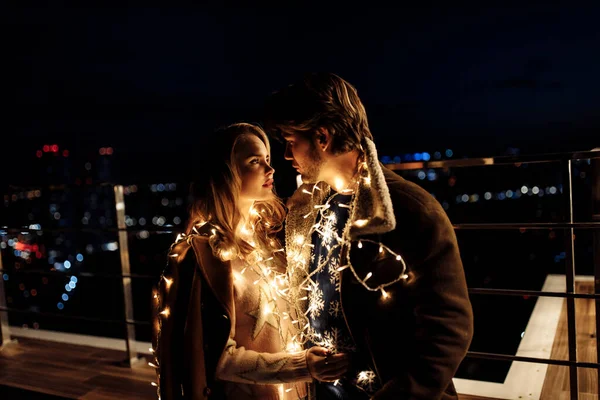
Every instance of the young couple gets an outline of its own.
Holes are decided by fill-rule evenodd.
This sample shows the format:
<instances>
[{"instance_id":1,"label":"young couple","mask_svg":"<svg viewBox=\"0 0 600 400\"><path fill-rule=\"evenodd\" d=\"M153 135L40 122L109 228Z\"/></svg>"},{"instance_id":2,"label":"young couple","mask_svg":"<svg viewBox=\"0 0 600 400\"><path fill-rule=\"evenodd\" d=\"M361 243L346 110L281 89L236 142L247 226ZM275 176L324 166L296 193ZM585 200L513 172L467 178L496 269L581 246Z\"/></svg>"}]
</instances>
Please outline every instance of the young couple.
<instances>
[{"instance_id":1,"label":"young couple","mask_svg":"<svg viewBox=\"0 0 600 400\"><path fill-rule=\"evenodd\" d=\"M473 331L473 316L454 230L440 204L426 191L391 172L379 162L363 106L354 87L334 74L312 74L272 95L267 104L265 129L286 141L285 157L301 175L303 183L284 206L274 193L269 138L259 126L238 123L212 134L205 152L208 156L195 159L195 178L191 186L192 201L188 228L170 248L169 262L154 294L153 346L156 358L158 396L163 399L419 399L458 399L452 379L469 346ZM280 243L277 233L285 226L285 243Z\"/></svg>"}]
</instances>

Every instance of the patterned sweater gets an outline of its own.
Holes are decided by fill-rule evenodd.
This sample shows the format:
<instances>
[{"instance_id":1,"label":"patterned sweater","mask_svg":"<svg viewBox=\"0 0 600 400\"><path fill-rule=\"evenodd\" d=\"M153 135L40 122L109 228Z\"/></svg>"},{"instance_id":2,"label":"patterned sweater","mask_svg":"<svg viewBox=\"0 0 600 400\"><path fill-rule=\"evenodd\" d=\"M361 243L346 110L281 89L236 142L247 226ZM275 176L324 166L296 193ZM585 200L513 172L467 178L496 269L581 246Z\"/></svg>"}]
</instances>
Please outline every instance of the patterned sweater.
<instances>
[{"instance_id":1,"label":"patterned sweater","mask_svg":"<svg viewBox=\"0 0 600 400\"><path fill-rule=\"evenodd\" d=\"M224 381L227 398L245 400L243 399L287 400L303 398L307 395L306 383L312 380L306 362L306 351L288 352L286 348L291 336L292 327L289 318L285 319L281 311L285 309L283 301L272 296L270 287L259 279L259 275L251 267L247 267L240 261L231 261L234 278L235 324L231 329L231 333L224 352L219 361L216 374L217 379Z\"/></svg>"}]
</instances>

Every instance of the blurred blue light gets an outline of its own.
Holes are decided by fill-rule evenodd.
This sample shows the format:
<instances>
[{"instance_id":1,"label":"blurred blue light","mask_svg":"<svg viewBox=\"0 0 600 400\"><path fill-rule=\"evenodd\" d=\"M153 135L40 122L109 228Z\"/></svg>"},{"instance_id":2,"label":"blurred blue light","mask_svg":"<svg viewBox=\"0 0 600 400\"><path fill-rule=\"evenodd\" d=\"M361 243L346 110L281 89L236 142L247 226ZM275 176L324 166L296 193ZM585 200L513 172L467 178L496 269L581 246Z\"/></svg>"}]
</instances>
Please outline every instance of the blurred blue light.
<instances>
[{"instance_id":1,"label":"blurred blue light","mask_svg":"<svg viewBox=\"0 0 600 400\"><path fill-rule=\"evenodd\" d=\"M69 300L69 296L65 293L62 294L62 299L63 301L67 301Z\"/></svg>"},{"instance_id":2,"label":"blurred blue light","mask_svg":"<svg viewBox=\"0 0 600 400\"><path fill-rule=\"evenodd\" d=\"M60 310L64 309L64 304L62 302L58 302L57 304L57 308Z\"/></svg>"},{"instance_id":3,"label":"blurred blue light","mask_svg":"<svg viewBox=\"0 0 600 400\"><path fill-rule=\"evenodd\" d=\"M70 285L68 284L65 285L65 290L68 292L70 292L72 289Z\"/></svg>"},{"instance_id":4,"label":"blurred blue light","mask_svg":"<svg viewBox=\"0 0 600 400\"><path fill-rule=\"evenodd\" d=\"M426 177L426 173L422 170L418 172L418 177L420 180L424 180Z\"/></svg>"},{"instance_id":5,"label":"blurred blue light","mask_svg":"<svg viewBox=\"0 0 600 400\"><path fill-rule=\"evenodd\" d=\"M3 279L4 281L8 281L9 279L9 275L5 273L4 275L3 273Z\"/></svg>"},{"instance_id":6,"label":"blurred blue light","mask_svg":"<svg viewBox=\"0 0 600 400\"><path fill-rule=\"evenodd\" d=\"M422 154L420 153L414 153L413 157L415 161L421 161L422 159Z\"/></svg>"},{"instance_id":7,"label":"blurred blue light","mask_svg":"<svg viewBox=\"0 0 600 400\"><path fill-rule=\"evenodd\" d=\"M72 276L70 280L75 283L79 282L78 281L78 278L74 276Z\"/></svg>"},{"instance_id":8,"label":"blurred blue light","mask_svg":"<svg viewBox=\"0 0 600 400\"><path fill-rule=\"evenodd\" d=\"M426 152L423 152L422 155L422 159L425 161L429 161L431 158L430 154Z\"/></svg>"},{"instance_id":9,"label":"blurred blue light","mask_svg":"<svg viewBox=\"0 0 600 400\"><path fill-rule=\"evenodd\" d=\"M76 287L76 283L72 281L67 284L73 289Z\"/></svg>"},{"instance_id":10,"label":"blurred blue light","mask_svg":"<svg viewBox=\"0 0 600 400\"><path fill-rule=\"evenodd\" d=\"M72 266L71 265L70 261L66 260L65 260L63 264L66 269L68 269Z\"/></svg>"},{"instance_id":11,"label":"blurred blue light","mask_svg":"<svg viewBox=\"0 0 600 400\"><path fill-rule=\"evenodd\" d=\"M451 149L447 149L445 152L445 155L448 157L452 157L453 155L453 151Z\"/></svg>"},{"instance_id":12,"label":"blurred blue light","mask_svg":"<svg viewBox=\"0 0 600 400\"><path fill-rule=\"evenodd\" d=\"M429 169L427 173L427 179L430 181L435 181L437 178L437 174L434 169Z\"/></svg>"},{"instance_id":13,"label":"blurred blue light","mask_svg":"<svg viewBox=\"0 0 600 400\"><path fill-rule=\"evenodd\" d=\"M82 262L84 258L82 254L80 252L78 255L77 253L76 259L78 262Z\"/></svg>"}]
</instances>

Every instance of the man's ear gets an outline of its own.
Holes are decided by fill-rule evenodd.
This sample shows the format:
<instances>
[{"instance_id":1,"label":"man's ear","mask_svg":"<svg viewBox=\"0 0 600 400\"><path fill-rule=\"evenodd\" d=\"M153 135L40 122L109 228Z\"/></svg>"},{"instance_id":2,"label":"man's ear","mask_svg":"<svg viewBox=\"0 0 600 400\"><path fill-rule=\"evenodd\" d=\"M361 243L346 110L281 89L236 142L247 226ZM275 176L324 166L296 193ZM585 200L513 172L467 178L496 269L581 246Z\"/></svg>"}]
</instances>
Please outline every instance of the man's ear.
<instances>
[{"instance_id":1,"label":"man's ear","mask_svg":"<svg viewBox=\"0 0 600 400\"><path fill-rule=\"evenodd\" d=\"M331 136L327 128L321 127L317 129L316 138L316 143L319 149L323 150L321 151L325 151L330 147L331 141Z\"/></svg>"}]
</instances>

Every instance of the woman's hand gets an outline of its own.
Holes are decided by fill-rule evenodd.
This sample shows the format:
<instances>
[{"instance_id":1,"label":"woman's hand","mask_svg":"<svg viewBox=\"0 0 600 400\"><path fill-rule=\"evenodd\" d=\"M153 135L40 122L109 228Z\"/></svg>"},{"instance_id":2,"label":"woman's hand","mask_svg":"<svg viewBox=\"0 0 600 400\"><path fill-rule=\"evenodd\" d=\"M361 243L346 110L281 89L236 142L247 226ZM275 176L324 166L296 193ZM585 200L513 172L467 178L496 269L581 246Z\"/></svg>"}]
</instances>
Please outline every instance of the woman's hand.
<instances>
[{"instance_id":1,"label":"woman's hand","mask_svg":"<svg viewBox=\"0 0 600 400\"><path fill-rule=\"evenodd\" d=\"M350 360L348 355L343 353L332 355L330 351L323 347L316 346L307 350L306 358L309 372L314 379L325 382L332 382L342 377L344 373L348 370Z\"/></svg>"}]
</instances>

